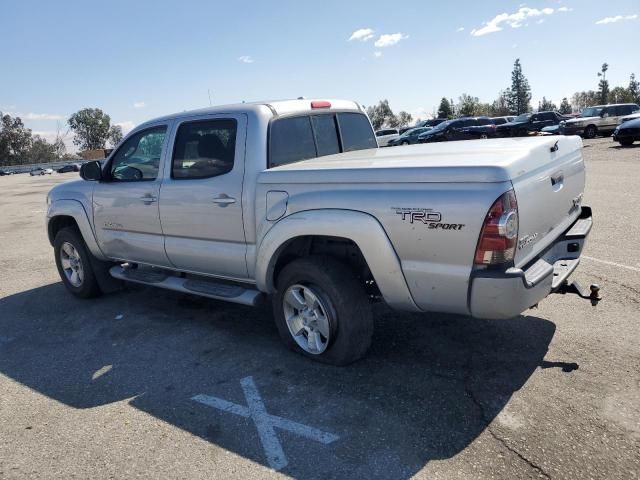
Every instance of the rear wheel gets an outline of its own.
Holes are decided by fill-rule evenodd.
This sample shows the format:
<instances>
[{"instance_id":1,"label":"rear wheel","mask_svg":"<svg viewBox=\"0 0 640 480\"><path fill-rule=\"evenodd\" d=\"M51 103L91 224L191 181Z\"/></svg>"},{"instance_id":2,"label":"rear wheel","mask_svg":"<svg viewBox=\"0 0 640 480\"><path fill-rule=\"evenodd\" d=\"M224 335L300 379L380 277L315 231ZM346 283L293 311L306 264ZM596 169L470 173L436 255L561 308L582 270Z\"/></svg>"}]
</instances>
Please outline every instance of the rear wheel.
<instances>
[{"instance_id":1,"label":"rear wheel","mask_svg":"<svg viewBox=\"0 0 640 480\"><path fill-rule=\"evenodd\" d=\"M597 129L595 125L590 125L585 128L584 133L584 137L588 139L592 139L596 137L597 133Z\"/></svg>"},{"instance_id":2,"label":"rear wheel","mask_svg":"<svg viewBox=\"0 0 640 480\"><path fill-rule=\"evenodd\" d=\"M407 141L405 141L401 142L401 144L402 146L411 144Z\"/></svg>"},{"instance_id":3,"label":"rear wheel","mask_svg":"<svg viewBox=\"0 0 640 480\"><path fill-rule=\"evenodd\" d=\"M57 234L54 241L54 248L56 264L59 274L66 288L74 295L80 298L91 298L101 295L102 293L95 275L91 259L91 254L86 247L84 242L81 236L77 230L73 228L63 228Z\"/></svg>"},{"instance_id":4,"label":"rear wheel","mask_svg":"<svg viewBox=\"0 0 640 480\"><path fill-rule=\"evenodd\" d=\"M274 317L282 341L292 350L318 361L334 365L345 365L353 362L364 356L370 345L373 331L373 322L371 308L363 284L356 277L350 269L331 257L309 257L294 260L283 269L277 280L277 292L273 298Z\"/></svg>"}]
</instances>

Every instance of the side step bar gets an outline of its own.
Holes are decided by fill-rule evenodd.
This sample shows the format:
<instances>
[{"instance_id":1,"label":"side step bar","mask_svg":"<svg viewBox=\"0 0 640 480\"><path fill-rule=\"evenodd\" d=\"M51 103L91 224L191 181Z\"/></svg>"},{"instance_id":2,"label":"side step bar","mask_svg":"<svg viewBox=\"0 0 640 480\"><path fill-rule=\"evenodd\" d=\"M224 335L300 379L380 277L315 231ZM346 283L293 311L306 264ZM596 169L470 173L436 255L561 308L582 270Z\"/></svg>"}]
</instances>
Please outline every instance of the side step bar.
<instances>
[{"instance_id":1,"label":"side step bar","mask_svg":"<svg viewBox=\"0 0 640 480\"><path fill-rule=\"evenodd\" d=\"M120 280L143 284L189 294L251 306L256 306L259 302L263 295L260 291L242 286L217 282L209 280L179 277L162 271L146 269L132 269L114 265L109 272L112 277Z\"/></svg>"}]
</instances>

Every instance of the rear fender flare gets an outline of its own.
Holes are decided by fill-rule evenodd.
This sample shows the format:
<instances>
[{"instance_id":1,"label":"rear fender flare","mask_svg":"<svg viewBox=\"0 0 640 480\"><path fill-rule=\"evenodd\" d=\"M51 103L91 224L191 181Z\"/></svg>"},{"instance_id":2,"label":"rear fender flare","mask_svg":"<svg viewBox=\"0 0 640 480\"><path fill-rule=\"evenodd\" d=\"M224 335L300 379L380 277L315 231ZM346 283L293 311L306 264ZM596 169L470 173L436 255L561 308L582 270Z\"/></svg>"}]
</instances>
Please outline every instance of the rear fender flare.
<instances>
[{"instance_id":1,"label":"rear fender flare","mask_svg":"<svg viewBox=\"0 0 640 480\"><path fill-rule=\"evenodd\" d=\"M359 247L385 301L394 308L411 311L420 311L413 300L405 279L399 259L388 236L379 222L373 216L357 211L333 209L324 209L299 212L286 217L277 222L263 238L259 245L256 262L256 286L262 291L270 293L275 292L274 271L278 257L290 240L302 236L328 236L345 238L351 240Z\"/></svg>"}]
</instances>

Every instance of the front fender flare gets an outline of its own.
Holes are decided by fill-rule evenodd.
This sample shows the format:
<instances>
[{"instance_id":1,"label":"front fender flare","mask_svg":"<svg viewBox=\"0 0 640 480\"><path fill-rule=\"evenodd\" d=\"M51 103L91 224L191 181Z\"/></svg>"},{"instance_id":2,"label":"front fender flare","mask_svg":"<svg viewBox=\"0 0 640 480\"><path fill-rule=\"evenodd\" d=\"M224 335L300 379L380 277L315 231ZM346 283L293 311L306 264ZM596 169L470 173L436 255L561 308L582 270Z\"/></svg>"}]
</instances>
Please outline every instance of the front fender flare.
<instances>
[{"instance_id":1,"label":"front fender flare","mask_svg":"<svg viewBox=\"0 0 640 480\"><path fill-rule=\"evenodd\" d=\"M72 217L75 221L86 244L93 256L100 260L107 260L107 258L100 249L97 241L87 213L82 203L76 200L66 199L60 199L52 202L47 211L47 230L48 232L50 222L56 217L61 216L65 216Z\"/></svg>"},{"instance_id":2,"label":"front fender flare","mask_svg":"<svg viewBox=\"0 0 640 480\"><path fill-rule=\"evenodd\" d=\"M368 214L350 210L326 209L299 212L286 217L276 223L263 238L259 245L256 261L256 279L257 287L264 292L273 293L275 289L273 274L278 257L288 242L296 237L317 235L346 238L354 242L360 249L366 261L380 291L388 304L394 308L411 311L420 311L414 302L403 274L400 261L384 229L374 217Z\"/></svg>"}]
</instances>

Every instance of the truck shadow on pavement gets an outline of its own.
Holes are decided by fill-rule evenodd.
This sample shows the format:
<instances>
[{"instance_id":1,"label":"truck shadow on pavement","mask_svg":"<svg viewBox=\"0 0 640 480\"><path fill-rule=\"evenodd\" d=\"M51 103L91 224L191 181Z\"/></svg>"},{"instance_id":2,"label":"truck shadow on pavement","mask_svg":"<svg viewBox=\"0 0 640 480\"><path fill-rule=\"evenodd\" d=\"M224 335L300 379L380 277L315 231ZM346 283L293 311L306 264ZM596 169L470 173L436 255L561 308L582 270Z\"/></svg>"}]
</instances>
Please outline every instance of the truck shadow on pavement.
<instances>
[{"instance_id":1,"label":"truck shadow on pavement","mask_svg":"<svg viewBox=\"0 0 640 480\"><path fill-rule=\"evenodd\" d=\"M296 478L410 478L432 460L447 459L461 452L490 424L542 363L556 328L552 322L525 315L509 321L483 321L454 315L419 315L394 312L381 305L376 308L376 331L368 357L350 366L338 368L317 364L284 349L268 312L136 286L93 301L79 301L67 293L60 282L7 297L0 300L0 372L43 395L74 408L85 409L129 399L130 405L245 458L269 467L253 421L191 400L196 395L211 395L239 405L248 405L239 381L251 375L269 413L335 434L340 438L327 446L278 429L277 434L289 463L281 471ZM154 455L141 450L139 455Z\"/></svg>"}]
</instances>

